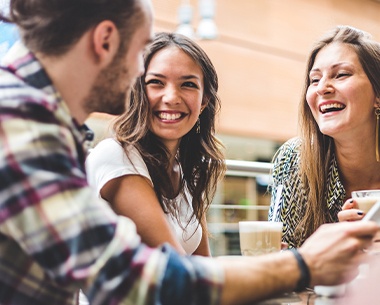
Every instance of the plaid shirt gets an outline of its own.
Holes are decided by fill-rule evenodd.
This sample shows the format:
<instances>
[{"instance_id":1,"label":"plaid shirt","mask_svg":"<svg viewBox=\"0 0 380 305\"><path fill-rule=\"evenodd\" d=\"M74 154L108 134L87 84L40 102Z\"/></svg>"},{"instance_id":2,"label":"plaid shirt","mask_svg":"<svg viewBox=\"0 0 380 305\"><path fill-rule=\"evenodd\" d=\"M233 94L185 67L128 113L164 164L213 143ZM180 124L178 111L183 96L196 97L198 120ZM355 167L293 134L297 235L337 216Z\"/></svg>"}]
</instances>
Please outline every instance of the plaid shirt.
<instances>
[{"instance_id":1,"label":"plaid shirt","mask_svg":"<svg viewBox=\"0 0 380 305\"><path fill-rule=\"evenodd\" d=\"M274 184L269 186L272 196L268 220L283 222L283 241L288 243L291 248L296 247L297 243L294 236L295 229L299 223L302 215L305 213L305 209L307 202L307 198L305 192L306 188L301 181L299 173L299 165L300 159L299 148L301 143L299 138L295 138L288 141L282 145L276 154L272 174ZM328 215L332 222L338 222L337 215L343 205L346 192L339 176L339 172L335 157L333 157L330 163L327 180L327 198L326 202L328 209Z\"/></svg>"},{"instance_id":2,"label":"plaid shirt","mask_svg":"<svg viewBox=\"0 0 380 305\"><path fill-rule=\"evenodd\" d=\"M18 42L4 58L0 70L0 268L0 304L16 305L59 304L73 304L75 291L82 287L91 304L218 304L223 283L223 272L216 262L208 258L178 256L167 244L155 250L142 245L132 221L115 215L105 202L95 196L87 183L84 167L83 133L70 114L66 105L38 61L22 44Z\"/></svg>"}]
</instances>

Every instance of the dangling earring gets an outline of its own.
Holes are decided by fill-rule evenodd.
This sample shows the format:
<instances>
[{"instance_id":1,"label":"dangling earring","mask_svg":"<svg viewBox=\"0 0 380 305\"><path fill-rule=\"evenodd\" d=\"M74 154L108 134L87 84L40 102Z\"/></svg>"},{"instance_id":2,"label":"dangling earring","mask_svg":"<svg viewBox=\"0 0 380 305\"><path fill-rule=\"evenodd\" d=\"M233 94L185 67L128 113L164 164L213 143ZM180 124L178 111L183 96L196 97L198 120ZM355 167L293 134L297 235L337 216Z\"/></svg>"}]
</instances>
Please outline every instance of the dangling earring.
<instances>
[{"instance_id":1,"label":"dangling earring","mask_svg":"<svg viewBox=\"0 0 380 305\"><path fill-rule=\"evenodd\" d=\"M380 137L380 106L375 109L376 121L376 158L377 162L380 162Z\"/></svg>"},{"instance_id":2,"label":"dangling earring","mask_svg":"<svg viewBox=\"0 0 380 305\"><path fill-rule=\"evenodd\" d=\"M200 118L198 117L196 125L196 133L199 134L200 134L200 128L201 130L200 123Z\"/></svg>"}]
</instances>

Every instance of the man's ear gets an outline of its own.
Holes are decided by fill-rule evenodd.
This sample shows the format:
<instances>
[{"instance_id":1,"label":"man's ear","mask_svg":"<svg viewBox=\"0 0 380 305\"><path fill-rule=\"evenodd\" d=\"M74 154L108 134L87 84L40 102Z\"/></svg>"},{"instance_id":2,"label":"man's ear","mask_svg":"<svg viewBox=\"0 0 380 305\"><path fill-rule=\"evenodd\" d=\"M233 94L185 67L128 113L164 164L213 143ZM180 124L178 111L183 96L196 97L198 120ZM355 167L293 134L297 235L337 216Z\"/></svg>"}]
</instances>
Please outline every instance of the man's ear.
<instances>
[{"instance_id":1,"label":"man's ear","mask_svg":"<svg viewBox=\"0 0 380 305\"><path fill-rule=\"evenodd\" d=\"M115 55L118 51L120 43L120 37L119 32L117 28L113 22L108 20L105 20L98 24L95 28L93 32L93 46L95 58L97 59L98 63L105 67L112 61Z\"/></svg>"}]
</instances>

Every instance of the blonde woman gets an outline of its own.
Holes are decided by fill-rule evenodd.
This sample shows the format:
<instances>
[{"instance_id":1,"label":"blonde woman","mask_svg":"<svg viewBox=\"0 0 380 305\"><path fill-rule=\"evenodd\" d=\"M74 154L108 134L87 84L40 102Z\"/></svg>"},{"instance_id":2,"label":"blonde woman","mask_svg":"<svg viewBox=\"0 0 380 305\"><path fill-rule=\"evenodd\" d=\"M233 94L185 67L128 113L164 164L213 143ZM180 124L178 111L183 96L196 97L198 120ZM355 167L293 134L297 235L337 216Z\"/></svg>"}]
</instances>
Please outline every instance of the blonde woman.
<instances>
[{"instance_id":1,"label":"blonde woman","mask_svg":"<svg viewBox=\"0 0 380 305\"><path fill-rule=\"evenodd\" d=\"M377 136L379 130L380 100L380 44L371 38L369 34L349 26L338 26L317 42L309 57L303 97L300 106L301 137L290 140L281 147L274 159L272 198L269 219L283 222L283 241L288 243L290 247L299 247L322 223L338 222L338 214L345 203L345 210L355 207L350 199L352 191L363 189L380 189L379 140ZM363 218L363 213L355 209L341 214L341 220L359 219Z\"/></svg>"}]
</instances>

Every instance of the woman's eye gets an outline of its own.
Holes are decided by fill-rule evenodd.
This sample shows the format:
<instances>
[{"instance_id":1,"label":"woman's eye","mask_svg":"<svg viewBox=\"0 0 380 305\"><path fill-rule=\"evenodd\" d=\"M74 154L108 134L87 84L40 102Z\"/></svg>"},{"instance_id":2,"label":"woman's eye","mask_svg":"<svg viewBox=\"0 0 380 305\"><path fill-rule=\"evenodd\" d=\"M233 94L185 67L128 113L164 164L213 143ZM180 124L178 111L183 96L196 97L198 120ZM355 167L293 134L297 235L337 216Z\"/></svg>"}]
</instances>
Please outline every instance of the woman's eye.
<instances>
[{"instance_id":1,"label":"woman's eye","mask_svg":"<svg viewBox=\"0 0 380 305\"><path fill-rule=\"evenodd\" d=\"M147 81L146 80L145 85L154 84L161 84L162 82L156 79L151 79Z\"/></svg>"},{"instance_id":2,"label":"woman's eye","mask_svg":"<svg viewBox=\"0 0 380 305\"><path fill-rule=\"evenodd\" d=\"M183 86L195 88L199 88L198 87L194 82L185 82L183 85Z\"/></svg>"},{"instance_id":3,"label":"woman's eye","mask_svg":"<svg viewBox=\"0 0 380 305\"><path fill-rule=\"evenodd\" d=\"M338 73L336 77L337 78L339 78L348 76L352 75L349 73Z\"/></svg>"},{"instance_id":4,"label":"woman's eye","mask_svg":"<svg viewBox=\"0 0 380 305\"><path fill-rule=\"evenodd\" d=\"M318 83L319 79L317 78L310 78L310 83L313 84Z\"/></svg>"}]
</instances>

